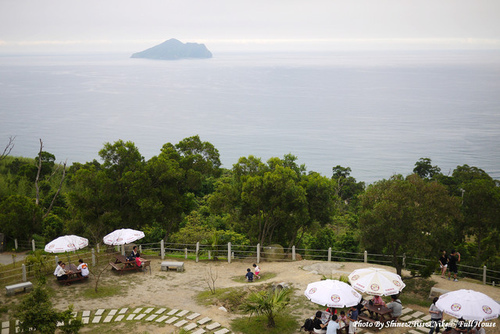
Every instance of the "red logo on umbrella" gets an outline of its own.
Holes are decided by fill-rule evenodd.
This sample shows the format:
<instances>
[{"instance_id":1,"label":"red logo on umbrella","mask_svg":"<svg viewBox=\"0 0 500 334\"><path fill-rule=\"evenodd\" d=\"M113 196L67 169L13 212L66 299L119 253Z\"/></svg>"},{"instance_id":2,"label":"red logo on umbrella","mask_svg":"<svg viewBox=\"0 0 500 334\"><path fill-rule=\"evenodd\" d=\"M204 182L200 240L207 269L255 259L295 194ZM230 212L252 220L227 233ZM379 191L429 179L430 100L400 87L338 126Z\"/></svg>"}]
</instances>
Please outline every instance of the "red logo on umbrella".
<instances>
[{"instance_id":1,"label":"red logo on umbrella","mask_svg":"<svg viewBox=\"0 0 500 334\"><path fill-rule=\"evenodd\" d=\"M455 311L459 311L461 309L461 305L457 303L455 303L451 305L451 310Z\"/></svg>"},{"instance_id":2,"label":"red logo on umbrella","mask_svg":"<svg viewBox=\"0 0 500 334\"><path fill-rule=\"evenodd\" d=\"M352 278L350 279L354 281L359 279L359 275L355 275L351 277Z\"/></svg>"},{"instance_id":3,"label":"red logo on umbrella","mask_svg":"<svg viewBox=\"0 0 500 334\"><path fill-rule=\"evenodd\" d=\"M379 285L374 283L374 285L373 283L370 287L372 291L378 291L380 289Z\"/></svg>"},{"instance_id":4,"label":"red logo on umbrella","mask_svg":"<svg viewBox=\"0 0 500 334\"><path fill-rule=\"evenodd\" d=\"M311 288L309 291L310 294L314 294L317 290L317 288Z\"/></svg>"},{"instance_id":5,"label":"red logo on umbrella","mask_svg":"<svg viewBox=\"0 0 500 334\"><path fill-rule=\"evenodd\" d=\"M485 312L487 314L491 314L492 312L492 310L489 306L485 305L482 307L483 312Z\"/></svg>"},{"instance_id":6,"label":"red logo on umbrella","mask_svg":"<svg viewBox=\"0 0 500 334\"><path fill-rule=\"evenodd\" d=\"M340 296L334 294L334 295L331 296L331 300L334 302L339 302L341 298L340 297Z\"/></svg>"},{"instance_id":7,"label":"red logo on umbrella","mask_svg":"<svg viewBox=\"0 0 500 334\"><path fill-rule=\"evenodd\" d=\"M400 282L396 280L393 280L394 285L398 287L401 286Z\"/></svg>"}]
</instances>

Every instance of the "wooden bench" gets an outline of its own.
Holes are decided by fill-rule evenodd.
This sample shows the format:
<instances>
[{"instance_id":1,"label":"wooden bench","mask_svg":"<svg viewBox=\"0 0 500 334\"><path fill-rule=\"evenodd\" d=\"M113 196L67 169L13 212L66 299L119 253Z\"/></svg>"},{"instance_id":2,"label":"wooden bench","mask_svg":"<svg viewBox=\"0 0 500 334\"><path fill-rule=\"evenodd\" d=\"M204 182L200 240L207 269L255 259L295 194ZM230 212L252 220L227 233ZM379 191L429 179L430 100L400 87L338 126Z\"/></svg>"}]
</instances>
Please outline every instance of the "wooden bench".
<instances>
[{"instance_id":1,"label":"wooden bench","mask_svg":"<svg viewBox=\"0 0 500 334\"><path fill-rule=\"evenodd\" d=\"M368 316L361 314L362 315L358 315L358 321L364 321L369 322L374 324L380 321L376 320L375 320L371 318Z\"/></svg>"},{"instance_id":2,"label":"wooden bench","mask_svg":"<svg viewBox=\"0 0 500 334\"><path fill-rule=\"evenodd\" d=\"M78 281L82 281L88 279L88 276L74 275L73 275L68 278L69 279L63 280L58 280L56 281L62 284L68 285L72 282Z\"/></svg>"},{"instance_id":3,"label":"wooden bench","mask_svg":"<svg viewBox=\"0 0 500 334\"><path fill-rule=\"evenodd\" d=\"M32 290L33 288L33 286L31 282L27 281L28 282L24 282L12 285L6 286L6 294L9 295L14 295L17 291L22 290L22 292L27 292Z\"/></svg>"},{"instance_id":4,"label":"wooden bench","mask_svg":"<svg viewBox=\"0 0 500 334\"><path fill-rule=\"evenodd\" d=\"M167 271L170 269L175 269L180 272L183 271L184 271L184 262L175 262L163 261L165 262L161 262L161 270L163 271Z\"/></svg>"}]
</instances>

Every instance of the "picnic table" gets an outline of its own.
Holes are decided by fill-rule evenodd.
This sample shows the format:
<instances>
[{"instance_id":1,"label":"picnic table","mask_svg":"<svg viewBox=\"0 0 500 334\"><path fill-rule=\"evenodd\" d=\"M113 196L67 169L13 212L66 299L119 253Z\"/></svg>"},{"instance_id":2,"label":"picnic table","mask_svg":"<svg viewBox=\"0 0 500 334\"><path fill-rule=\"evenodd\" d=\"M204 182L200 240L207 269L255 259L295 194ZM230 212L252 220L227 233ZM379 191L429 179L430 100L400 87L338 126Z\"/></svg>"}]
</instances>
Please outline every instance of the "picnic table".
<instances>
[{"instance_id":1,"label":"picnic table","mask_svg":"<svg viewBox=\"0 0 500 334\"><path fill-rule=\"evenodd\" d=\"M145 269L149 266L150 273L151 275L151 262L152 261L141 258L141 266L138 266L135 260L129 260L123 255L119 254L114 256L115 260L114 261L110 261L109 263L114 270L118 271L121 275L124 271L135 270L137 271Z\"/></svg>"},{"instance_id":2,"label":"picnic table","mask_svg":"<svg viewBox=\"0 0 500 334\"><path fill-rule=\"evenodd\" d=\"M69 285L72 283L70 282L80 281L88 279L88 276L82 276L81 274L81 270L78 270L76 266L73 264L69 264L67 274L68 278L65 280L57 280L57 282L58 282L65 285Z\"/></svg>"},{"instance_id":3,"label":"picnic table","mask_svg":"<svg viewBox=\"0 0 500 334\"><path fill-rule=\"evenodd\" d=\"M358 320L362 320L367 322L376 323L379 321L381 322L385 322L389 320L390 320L390 315L392 311L392 310L385 306L381 305L371 305L370 303L366 303L364 306L365 309L374 313L381 319L379 320L373 319L368 316L361 314L358 316Z\"/></svg>"}]
</instances>

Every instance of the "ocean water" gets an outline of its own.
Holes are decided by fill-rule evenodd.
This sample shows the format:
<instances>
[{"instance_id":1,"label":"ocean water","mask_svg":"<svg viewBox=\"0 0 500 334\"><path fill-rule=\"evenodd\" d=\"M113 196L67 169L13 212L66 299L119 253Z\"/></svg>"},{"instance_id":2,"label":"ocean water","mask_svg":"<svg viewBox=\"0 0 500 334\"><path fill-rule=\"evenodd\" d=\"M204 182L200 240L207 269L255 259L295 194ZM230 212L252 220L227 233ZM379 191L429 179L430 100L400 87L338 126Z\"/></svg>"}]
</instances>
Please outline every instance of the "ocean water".
<instances>
[{"instance_id":1,"label":"ocean water","mask_svg":"<svg viewBox=\"0 0 500 334\"><path fill-rule=\"evenodd\" d=\"M46 55L0 56L0 146L2 150L10 136L16 136L12 155L36 157L41 139L45 150L54 154L58 161L83 162L99 159L98 153L104 143L118 140L133 141L146 159L159 154L162 145L168 142L174 143L198 133L203 141L209 141L219 150L224 168L230 168L242 156L254 155L264 160L290 153L296 155L300 164L305 164L308 170L331 176L332 167L338 165L351 167L353 177L369 183L398 174L409 175L419 157L428 157L448 175L457 165L469 164L483 169L496 179L500 179L500 51L413 51L409 52L341 52L322 54L293 53L215 54L213 59L199 60L157 61L131 58L125 54L97 55Z\"/></svg>"}]
</instances>

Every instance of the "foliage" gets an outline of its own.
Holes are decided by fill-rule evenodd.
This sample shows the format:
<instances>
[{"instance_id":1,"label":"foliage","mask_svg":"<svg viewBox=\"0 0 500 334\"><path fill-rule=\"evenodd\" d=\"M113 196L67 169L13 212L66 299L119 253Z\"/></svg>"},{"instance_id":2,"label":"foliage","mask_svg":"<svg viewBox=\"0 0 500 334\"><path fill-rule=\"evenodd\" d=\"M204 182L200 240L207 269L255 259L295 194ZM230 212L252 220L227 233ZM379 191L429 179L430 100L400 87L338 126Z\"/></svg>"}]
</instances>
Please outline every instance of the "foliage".
<instances>
[{"instance_id":1,"label":"foliage","mask_svg":"<svg viewBox=\"0 0 500 334\"><path fill-rule=\"evenodd\" d=\"M244 312L251 315L264 315L267 319L267 327L271 328L275 327L275 316L286 309L290 301L290 295L293 291L287 288L277 289L269 289L266 291L255 292L250 295L242 306L243 313Z\"/></svg>"},{"instance_id":2,"label":"foliage","mask_svg":"<svg viewBox=\"0 0 500 334\"><path fill-rule=\"evenodd\" d=\"M289 313L278 314L275 318L275 327L270 329L267 325L267 318L264 316L256 316L248 318L240 318L234 319L231 323L231 327L234 332L242 333L247 334L259 334L263 333L270 334L289 334L296 333L298 328L300 326L295 318Z\"/></svg>"},{"instance_id":3,"label":"foliage","mask_svg":"<svg viewBox=\"0 0 500 334\"><path fill-rule=\"evenodd\" d=\"M35 252L25 257L25 263L28 267L28 271L33 271L36 278L40 280L41 279L45 279L45 274L48 267L48 256L44 251L40 250L36 250Z\"/></svg>"},{"instance_id":4,"label":"foliage","mask_svg":"<svg viewBox=\"0 0 500 334\"><path fill-rule=\"evenodd\" d=\"M379 181L369 187L365 193L361 196L362 210L360 218L360 231L363 243L369 251L386 254L392 256L392 264L401 276L402 263L398 257L402 254L424 257L428 254L436 254L441 247L454 223L460 219L459 203L457 199L449 195L447 189L437 182L426 182L416 175L410 175L405 179L400 176L395 176L388 180Z\"/></svg>"},{"instance_id":5,"label":"foliage","mask_svg":"<svg viewBox=\"0 0 500 334\"><path fill-rule=\"evenodd\" d=\"M74 319L73 312L71 307L64 311L60 312L56 311L53 307L48 294L44 287L39 283L22 301L16 308L13 316L20 321L19 328L21 332L29 332L34 330L43 334L55 333L58 322L63 321L65 325L59 328L65 333L77 333L83 325L79 320Z\"/></svg>"}]
</instances>

